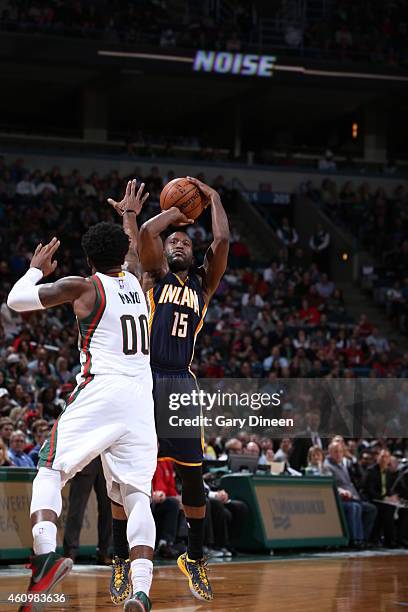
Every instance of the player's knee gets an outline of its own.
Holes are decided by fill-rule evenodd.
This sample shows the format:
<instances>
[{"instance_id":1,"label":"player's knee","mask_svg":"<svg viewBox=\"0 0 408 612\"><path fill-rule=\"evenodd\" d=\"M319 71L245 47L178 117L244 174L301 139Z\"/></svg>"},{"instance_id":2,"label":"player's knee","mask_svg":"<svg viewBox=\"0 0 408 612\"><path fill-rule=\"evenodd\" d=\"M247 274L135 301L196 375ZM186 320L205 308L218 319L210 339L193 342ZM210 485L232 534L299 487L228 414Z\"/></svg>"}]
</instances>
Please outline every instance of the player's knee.
<instances>
[{"instance_id":1,"label":"player's knee","mask_svg":"<svg viewBox=\"0 0 408 612\"><path fill-rule=\"evenodd\" d=\"M202 474L202 470L201 466L190 467L177 465L177 470L182 482L182 502L184 506L197 507L205 506L206 500Z\"/></svg>"},{"instance_id":2,"label":"player's knee","mask_svg":"<svg viewBox=\"0 0 408 612\"><path fill-rule=\"evenodd\" d=\"M30 510L31 515L40 510L51 510L55 512L58 517L61 513L62 508L61 485L61 475L60 471L48 468L41 467L38 472L33 482L32 495Z\"/></svg>"},{"instance_id":3,"label":"player's knee","mask_svg":"<svg viewBox=\"0 0 408 612\"><path fill-rule=\"evenodd\" d=\"M156 531L155 524L151 510L150 499L146 494L126 485L121 490L126 512L128 518L127 527L127 536L130 549L136 546L146 546L154 548L155 543Z\"/></svg>"}]
</instances>

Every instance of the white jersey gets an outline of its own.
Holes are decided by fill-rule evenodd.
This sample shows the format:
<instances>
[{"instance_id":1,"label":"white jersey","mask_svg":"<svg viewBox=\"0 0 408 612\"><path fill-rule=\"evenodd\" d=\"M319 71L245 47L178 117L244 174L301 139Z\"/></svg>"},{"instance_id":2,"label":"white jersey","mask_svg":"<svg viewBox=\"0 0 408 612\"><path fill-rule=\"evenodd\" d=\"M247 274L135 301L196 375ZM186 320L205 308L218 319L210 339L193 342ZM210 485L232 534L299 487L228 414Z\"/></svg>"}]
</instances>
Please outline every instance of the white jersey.
<instances>
[{"instance_id":1,"label":"white jersey","mask_svg":"<svg viewBox=\"0 0 408 612\"><path fill-rule=\"evenodd\" d=\"M114 276L109 276L98 272L90 278L96 289L96 302L91 314L84 319L78 320L79 332L79 343L81 367L81 376L85 378L97 374L116 374L130 376L145 376L150 374L148 319L147 307L144 295L138 280L135 276L128 272L121 272Z\"/></svg>"}]
</instances>

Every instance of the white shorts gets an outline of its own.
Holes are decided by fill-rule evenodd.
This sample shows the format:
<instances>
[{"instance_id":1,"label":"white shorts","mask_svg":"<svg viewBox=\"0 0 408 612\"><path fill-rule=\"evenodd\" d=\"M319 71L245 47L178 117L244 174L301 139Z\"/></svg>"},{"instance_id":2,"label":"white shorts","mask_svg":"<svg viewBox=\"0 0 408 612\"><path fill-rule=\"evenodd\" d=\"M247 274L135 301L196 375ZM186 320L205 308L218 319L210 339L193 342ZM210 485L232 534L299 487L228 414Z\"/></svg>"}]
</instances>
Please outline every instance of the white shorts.
<instances>
[{"instance_id":1,"label":"white shorts","mask_svg":"<svg viewBox=\"0 0 408 612\"><path fill-rule=\"evenodd\" d=\"M157 458L157 441L154 418L151 375L149 370L144 378L113 375L97 375L85 379L72 393L63 412L54 425L48 439L41 449L38 467L47 467L62 471L62 486L97 456L101 455L107 485L108 495L115 501L121 504L120 485L129 485L151 496L151 482L156 468Z\"/></svg>"}]
</instances>

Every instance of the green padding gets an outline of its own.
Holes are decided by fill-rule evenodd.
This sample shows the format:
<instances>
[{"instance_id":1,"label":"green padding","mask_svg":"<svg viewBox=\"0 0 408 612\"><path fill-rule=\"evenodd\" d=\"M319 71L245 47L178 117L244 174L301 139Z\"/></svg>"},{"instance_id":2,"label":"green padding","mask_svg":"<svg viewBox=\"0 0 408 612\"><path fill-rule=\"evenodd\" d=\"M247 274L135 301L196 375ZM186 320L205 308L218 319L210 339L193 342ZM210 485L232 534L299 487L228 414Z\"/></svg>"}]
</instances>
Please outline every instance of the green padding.
<instances>
[{"instance_id":1,"label":"green padding","mask_svg":"<svg viewBox=\"0 0 408 612\"><path fill-rule=\"evenodd\" d=\"M239 549L254 551L268 549L334 546L346 545L348 541L348 530L344 515L335 484L331 477L297 477L237 474L230 474L221 478L220 487L228 492L231 498L245 502L250 509L250 518L247 525L243 525L239 538L232 543ZM330 513L325 511L325 503L329 502L337 514L333 524L341 525L339 530L333 529L333 535L319 537L318 533L309 537L305 528L301 536L302 524L306 519L314 521L314 526L319 525L318 521L323 517L332 517ZM278 494L277 487L282 487L279 501L284 506L292 506L293 514L290 510L276 514L276 498ZM307 487L311 491L310 487L318 487L323 499L319 498L317 502L309 499L307 493ZM313 512L315 505L321 513L313 517ZM275 537L268 537L267 533L273 531ZM307 503L311 504L311 511L307 511Z\"/></svg>"}]
</instances>

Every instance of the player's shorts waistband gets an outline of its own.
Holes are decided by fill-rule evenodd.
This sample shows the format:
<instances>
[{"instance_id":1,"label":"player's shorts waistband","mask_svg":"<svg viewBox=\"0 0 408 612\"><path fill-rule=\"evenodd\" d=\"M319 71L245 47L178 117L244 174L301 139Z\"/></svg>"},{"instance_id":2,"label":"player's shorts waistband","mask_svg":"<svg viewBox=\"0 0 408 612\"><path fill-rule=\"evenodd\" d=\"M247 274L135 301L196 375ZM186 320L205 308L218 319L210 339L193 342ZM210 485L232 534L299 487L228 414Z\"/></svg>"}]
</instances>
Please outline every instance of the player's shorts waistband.
<instances>
[{"instance_id":1,"label":"player's shorts waistband","mask_svg":"<svg viewBox=\"0 0 408 612\"><path fill-rule=\"evenodd\" d=\"M191 373L188 368L176 369L165 367L152 363L151 364L151 369L153 373L157 373L162 375L175 376L173 375L189 376L193 377Z\"/></svg>"}]
</instances>

